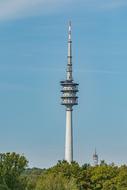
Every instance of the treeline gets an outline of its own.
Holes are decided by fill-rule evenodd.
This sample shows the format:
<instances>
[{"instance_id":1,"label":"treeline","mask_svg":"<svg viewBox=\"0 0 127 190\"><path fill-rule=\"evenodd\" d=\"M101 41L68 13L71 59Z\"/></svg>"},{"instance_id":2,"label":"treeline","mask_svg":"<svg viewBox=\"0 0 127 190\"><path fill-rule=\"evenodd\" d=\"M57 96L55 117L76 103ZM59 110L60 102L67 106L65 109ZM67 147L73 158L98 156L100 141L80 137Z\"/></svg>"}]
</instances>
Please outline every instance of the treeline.
<instances>
[{"instance_id":1,"label":"treeline","mask_svg":"<svg viewBox=\"0 0 127 190\"><path fill-rule=\"evenodd\" d=\"M27 168L28 162L26 158L22 155L14 153L7 153L5 154L0 154L0 190L127 190L127 166L125 165L119 167L113 164L109 165L103 161L100 165L94 167L87 164L82 165L84 166L79 166L79 164L73 161L72 164L69 164L65 161L60 161L54 166L48 169L43 169L33 168L31 169Z\"/></svg>"}]
</instances>

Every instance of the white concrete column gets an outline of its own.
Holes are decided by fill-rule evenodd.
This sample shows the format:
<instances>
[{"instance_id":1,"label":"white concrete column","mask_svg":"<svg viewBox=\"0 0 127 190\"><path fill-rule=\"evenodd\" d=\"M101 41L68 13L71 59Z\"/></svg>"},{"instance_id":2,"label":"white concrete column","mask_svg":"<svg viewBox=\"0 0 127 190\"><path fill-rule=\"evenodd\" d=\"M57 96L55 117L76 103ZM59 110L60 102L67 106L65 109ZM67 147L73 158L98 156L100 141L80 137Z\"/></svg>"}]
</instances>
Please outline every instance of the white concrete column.
<instances>
[{"instance_id":1,"label":"white concrete column","mask_svg":"<svg viewBox=\"0 0 127 190\"><path fill-rule=\"evenodd\" d=\"M73 160L73 134L72 119L72 109L67 109L66 112L66 132L65 147L65 160L69 163L71 163Z\"/></svg>"}]
</instances>

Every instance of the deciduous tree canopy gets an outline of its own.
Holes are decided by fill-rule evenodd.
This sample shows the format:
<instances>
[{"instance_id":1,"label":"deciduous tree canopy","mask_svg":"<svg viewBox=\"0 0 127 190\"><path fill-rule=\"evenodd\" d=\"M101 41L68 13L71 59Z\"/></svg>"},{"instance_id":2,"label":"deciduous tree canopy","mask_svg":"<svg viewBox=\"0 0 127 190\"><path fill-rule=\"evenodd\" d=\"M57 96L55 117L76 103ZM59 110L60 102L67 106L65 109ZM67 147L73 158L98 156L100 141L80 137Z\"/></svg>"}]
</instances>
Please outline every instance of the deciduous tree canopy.
<instances>
[{"instance_id":1,"label":"deciduous tree canopy","mask_svg":"<svg viewBox=\"0 0 127 190\"><path fill-rule=\"evenodd\" d=\"M112 164L108 165L103 161L100 165L96 166L90 166L89 164L85 164L82 166L75 162L73 162L70 164L65 161L60 161L54 166L48 169L44 169L32 168L33 169L26 168L28 163L25 157L21 155L14 153L7 153L5 154L0 154L0 190L127 190L127 166L125 165L119 167Z\"/></svg>"},{"instance_id":2,"label":"deciduous tree canopy","mask_svg":"<svg viewBox=\"0 0 127 190\"><path fill-rule=\"evenodd\" d=\"M22 178L21 175L24 170L26 167L28 162L27 161L25 157L21 155L14 153L9 153L3 154L5 153L1 154L0 155L0 186L0 190L4 189L11 190L24 190L24 189L26 185L25 179Z\"/></svg>"}]
</instances>

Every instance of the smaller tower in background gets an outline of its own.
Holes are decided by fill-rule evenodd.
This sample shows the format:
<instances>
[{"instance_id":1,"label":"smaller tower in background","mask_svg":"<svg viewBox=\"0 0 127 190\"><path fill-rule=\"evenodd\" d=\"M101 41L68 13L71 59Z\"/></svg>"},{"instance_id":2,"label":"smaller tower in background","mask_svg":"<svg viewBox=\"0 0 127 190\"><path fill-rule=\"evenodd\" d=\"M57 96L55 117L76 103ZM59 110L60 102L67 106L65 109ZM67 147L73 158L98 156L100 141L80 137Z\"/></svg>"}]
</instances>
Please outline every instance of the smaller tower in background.
<instances>
[{"instance_id":1,"label":"smaller tower in background","mask_svg":"<svg viewBox=\"0 0 127 190\"><path fill-rule=\"evenodd\" d=\"M97 166L98 164L98 155L96 149L95 150L95 151L93 155L93 162L94 166Z\"/></svg>"}]
</instances>

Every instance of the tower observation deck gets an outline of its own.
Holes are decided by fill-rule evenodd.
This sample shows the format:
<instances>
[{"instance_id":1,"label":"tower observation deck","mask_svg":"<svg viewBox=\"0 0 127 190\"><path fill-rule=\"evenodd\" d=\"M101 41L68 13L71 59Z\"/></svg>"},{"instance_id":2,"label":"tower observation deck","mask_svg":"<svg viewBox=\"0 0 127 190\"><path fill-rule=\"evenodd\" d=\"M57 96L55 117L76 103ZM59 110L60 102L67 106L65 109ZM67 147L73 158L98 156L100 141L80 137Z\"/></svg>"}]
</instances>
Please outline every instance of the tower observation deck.
<instances>
[{"instance_id":1,"label":"tower observation deck","mask_svg":"<svg viewBox=\"0 0 127 190\"><path fill-rule=\"evenodd\" d=\"M66 106L66 129L65 146L65 160L69 163L71 163L73 160L73 134L72 117L72 113L73 109L72 108L73 106L78 104L78 99L77 95L78 89L78 83L75 83L73 79L72 72L72 47L71 30L71 22L69 22L68 40L68 54L67 58L68 60L66 74L66 80L60 82L62 87L61 94L62 92L61 100L61 104Z\"/></svg>"}]
</instances>

